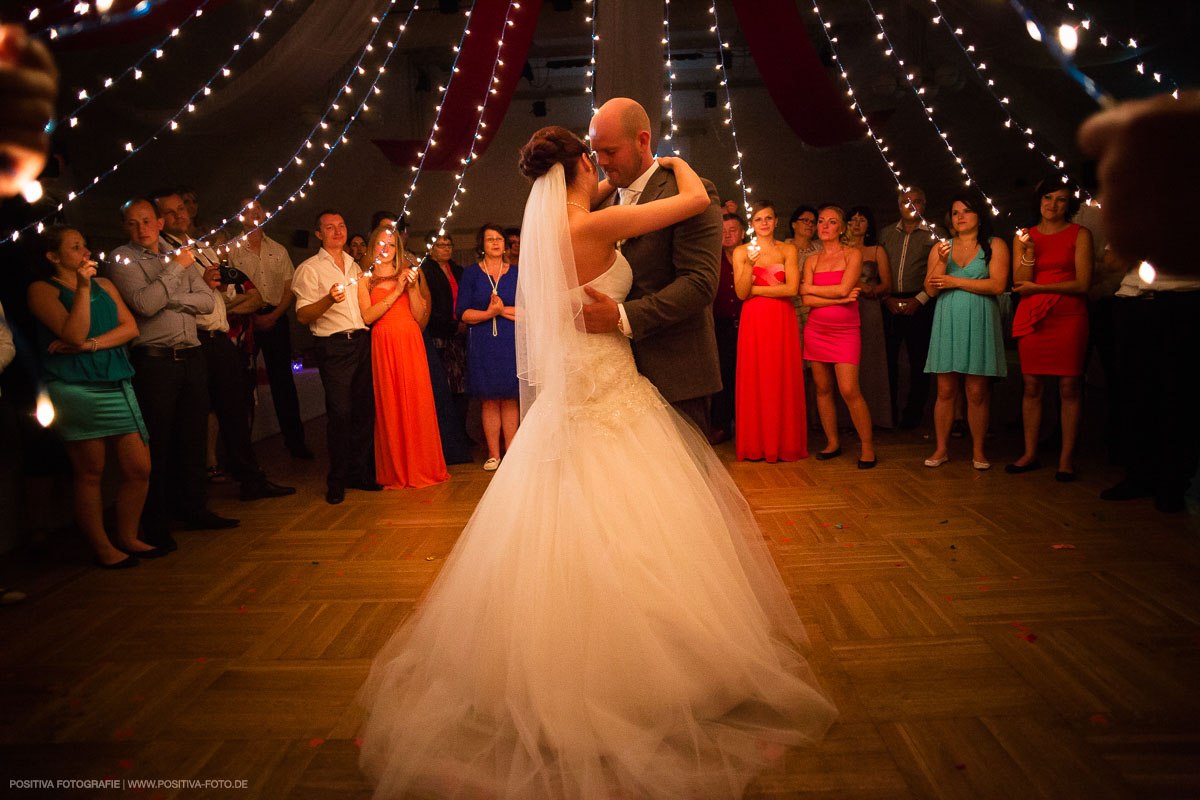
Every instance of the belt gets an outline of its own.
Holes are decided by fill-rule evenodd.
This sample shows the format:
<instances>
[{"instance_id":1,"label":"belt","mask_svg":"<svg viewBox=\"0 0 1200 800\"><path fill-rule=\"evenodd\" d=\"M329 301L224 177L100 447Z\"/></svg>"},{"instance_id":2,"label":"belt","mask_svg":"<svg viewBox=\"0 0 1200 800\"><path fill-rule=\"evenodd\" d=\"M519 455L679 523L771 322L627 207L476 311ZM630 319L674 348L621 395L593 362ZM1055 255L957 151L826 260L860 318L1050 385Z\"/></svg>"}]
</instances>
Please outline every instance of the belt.
<instances>
[{"instance_id":1,"label":"belt","mask_svg":"<svg viewBox=\"0 0 1200 800\"><path fill-rule=\"evenodd\" d=\"M141 346L133 348L135 353L139 353L147 357L166 358L170 358L176 361L180 361L192 355L199 353L199 344L175 348L163 346Z\"/></svg>"},{"instance_id":2,"label":"belt","mask_svg":"<svg viewBox=\"0 0 1200 800\"><path fill-rule=\"evenodd\" d=\"M368 329L357 329L349 331L340 331L336 333L325 336L314 336L315 339L322 340L330 340L353 339L369 333Z\"/></svg>"}]
</instances>

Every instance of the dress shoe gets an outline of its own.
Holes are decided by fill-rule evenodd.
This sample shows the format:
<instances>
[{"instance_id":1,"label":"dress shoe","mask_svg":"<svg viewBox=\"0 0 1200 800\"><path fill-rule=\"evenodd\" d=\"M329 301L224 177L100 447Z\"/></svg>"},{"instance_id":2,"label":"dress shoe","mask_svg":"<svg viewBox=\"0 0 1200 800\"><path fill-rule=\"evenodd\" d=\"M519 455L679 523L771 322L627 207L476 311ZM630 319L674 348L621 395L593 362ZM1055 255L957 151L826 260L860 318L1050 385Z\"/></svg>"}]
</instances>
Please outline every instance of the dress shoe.
<instances>
[{"instance_id":1,"label":"dress shoe","mask_svg":"<svg viewBox=\"0 0 1200 800\"><path fill-rule=\"evenodd\" d=\"M842 449L840 446L831 451L825 452L819 452L815 454L815 459L819 461L826 461L837 457L842 454Z\"/></svg>"},{"instance_id":2,"label":"dress shoe","mask_svg":"<svg viewBox=\"0 0 1200 800\"><path fill-rule=\"evenodd\" d=\"M857 468L861 470L866 470L874 468L878 462L878 458L876 458L869 461L860 459L857 463Z\"/></svg>"},{"instance_id":3,"label":"dress shoe","mask_svg":"<svg viewBox=\"0 0 1200 800\"><path fill-rule=\"evenodd\" d=\"M1005 467L1005 473L1014 475L1022 474L1040 469L1041 465L1039 460L1035 459L1024 465L1010 464Z\"/></svg>"},{"instance_id":4,"label":"dress shoe","mask_svg":"<svg viewBox=\"0 0 1200 800\"><path fill-rule=\"evenodd\" d=\"M289 446L288 449L292 457L304 460L313 460L315 457L312 451L304 444L300 444L295 446Z\"/></svg>"},{"instance_id":5,"label":"dress shoe","mask_svg":"<svg viewBox=\"0 0 1200 800\"><path fill-rule=\"evenodd\" d=\"M139 566L140 561L135 557L130 555L120 561L109 564L98 561L96 563L100 568L108 570L117 570L130 568Z\"/></svg>"},{"instance_id":6,"label":"dress shoe","mask_svg":"<svg viewBox=\"0 0 1200 800\"><path fill-rule=\"evenodd\" d=\"M173 550L162 547L153 547L149 550L133 550L126 548L117 543L116 549L128 555L141 559L154 559L166 556Z\"/></svg>"},{"instance_id":7,"label":"dress shoe","mask_svg":"<svg viewBox=\"0 0 1200 800\"><path fill-rule=\"evenodd\" d=\"M980 471L984 471L989 470L991 466L990 462L977 460L973 460L972 463L973 468Z\"/></svg>"},{"instance_id":8,"label":"dress shoe","mask_svg":"<svg viewBox=\"0 0 1200 800\"><path fill-rule=\"evenodd\" d=\"M296 493L295 487L277 485L264 477L255 481L241 484L240 493L240 500L247 501L292 495Z\"/></svg>"},{"instance_id":9,"label":"dress shoe","mask_svg":"<svg viewBox=\"0 0 1200 800\"><path fill-rule=\"evenodd\" d=\"M500 463L500 459L496 458L488 458L485 462L483 466L483 471L495 471L498 467Z\"/></svg>"},{"instance_id":10,"label":"dress shoe","mask_svg":"<svg viewBox=\"0 0 1200 800\"><path fill-rule=\"evenodd\" d=\"M359 482L352 482L347 484L347 487L350 488L363 491L374 492L382 491L383 487L382 485L374 481L361 481Z\"/></svg>"},{"instance_id":11,"label":"dress shoe","mask_svg":"<svg viewBox=\"0 0 1200 800\"><path fill-rule=\"evenodd\" d=\"M345 495L345 491L343 487L339 486L328 486L325 497L327 503L333 505L339 504L344 501Z\"/></svg>"},{"instance_id":12,"label":"dress shoe","mask_svg":"<svg viewBox=\"0 0 1200 800\"><path fill-rule=\"evenodd\" d=\"M1148 497L1152 494L1148 489L1127 480L1123 480L1109 489L1103 490L1100 494L1101 499L1109 501L1120 501Z\"/></svg>"},{"instance_id":13,"label":"dress shoe","mask_svg":"<svg viewBox=\"0 0 1200 800\"><path fill-rule=\"evenodd\" d=\"M240 519L226 518L206 509L183 520L181 527L185 530L217 530L230 529L236 527L240 524Z\"/></svg>"},{"instance_id":14,"label":"dress shoe","mask_svg":"<svg viewBox=\"0 0 1200 800\"><path fill-rule=\"evenodd\" d=\"M727 431L723 429L714 429L708 433L707 438L710 445L715 446L721 444L729 439L729 435Z\"/></svg>"},{"instance_id":15,"label":"dress shoe","mask_svg":"<svg viewBox=\"0 0 1200 800\"><path fill-rule=\"evenodd\" d=\"M936 468L946 463L950 460L948 456L944 456L940 458L929 458L924 460L924 466L931 468Z\"/></svg>"},{"instance_id":16,"label":"dress shoe","mask_svg":"<svg viewBox=\"0 0 1200 800\"><path fill-rule=\"evenodd\" d=\"M1077 478L1075 471L1068 471L1058 470L1055 475L1055 480L1064 483L1075 482Z\"/></svg>"}]
</instances>

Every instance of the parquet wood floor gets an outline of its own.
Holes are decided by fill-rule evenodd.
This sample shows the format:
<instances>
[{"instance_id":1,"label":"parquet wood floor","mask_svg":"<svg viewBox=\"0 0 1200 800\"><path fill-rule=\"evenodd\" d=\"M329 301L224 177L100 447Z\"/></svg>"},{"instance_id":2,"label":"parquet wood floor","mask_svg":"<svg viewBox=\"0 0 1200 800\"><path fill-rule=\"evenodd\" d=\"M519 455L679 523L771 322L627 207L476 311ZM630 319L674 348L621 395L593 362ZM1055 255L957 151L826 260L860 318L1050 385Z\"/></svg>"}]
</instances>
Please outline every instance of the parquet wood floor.
<instances>
[{"instance_id":1,"label":"parquet wood floor","mask_svg":"<svg viewBox=\"0 0 1200 800\"><path fill-rule=\"evenodd\" d=\"M1081 483L1057 484L1050 469L1021 476L971 470L966 443L956 444L952 462L934 471L921 466L932 447L917 433L881 433L879 468L859 472L851 452L836 461L774 465L733 462L730 444L718 448L755 511L811 637L813 665L842 716L820 747L788 754L752 788L753 798L1051 798L1200 797L1200 547L1194 517L1157 515L1146 500L1106 505L1096 495L1115 475L1086 460ZM272 477L301 486L298 497L239 504L228 487L214 490L213 509L243 519L240 529L216 533L181 533L179 553L126 572L101 572L73 557L0 559L0 584L24 588L31 599L0 611L0 795L18 797L359 798L371 792L357 768L355 695L373 655L428 588L490 478L475 465L454 467L450 483L422 490L350 495L333 508L321 500L323 462L292 462L274 440L259 446ZM15 789L11 779L105 778L246 779L248 789L38 792ZM310 425L309 442L322 440L319 425Z\"/></svg>"}]
</instances>

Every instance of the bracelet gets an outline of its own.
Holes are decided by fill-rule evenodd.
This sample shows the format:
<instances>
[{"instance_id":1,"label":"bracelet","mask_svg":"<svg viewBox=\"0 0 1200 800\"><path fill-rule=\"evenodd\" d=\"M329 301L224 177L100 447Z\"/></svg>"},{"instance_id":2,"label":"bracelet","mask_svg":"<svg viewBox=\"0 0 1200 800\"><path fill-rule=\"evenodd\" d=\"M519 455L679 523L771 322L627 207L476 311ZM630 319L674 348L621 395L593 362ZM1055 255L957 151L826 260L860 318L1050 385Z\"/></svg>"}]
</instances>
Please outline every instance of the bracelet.
<instances>
[{"instance_id":1,"label":"bracelet","mask_svg":"<svg viewBox=\"0 0 1200 800\"><path fill-rule=\"evenodd\" d=\"M98 339L94 337L89 337L86 341L91 343L91 351L89 351L93 353L97 352L98 346Z\"/></svg>"}]
</instances>

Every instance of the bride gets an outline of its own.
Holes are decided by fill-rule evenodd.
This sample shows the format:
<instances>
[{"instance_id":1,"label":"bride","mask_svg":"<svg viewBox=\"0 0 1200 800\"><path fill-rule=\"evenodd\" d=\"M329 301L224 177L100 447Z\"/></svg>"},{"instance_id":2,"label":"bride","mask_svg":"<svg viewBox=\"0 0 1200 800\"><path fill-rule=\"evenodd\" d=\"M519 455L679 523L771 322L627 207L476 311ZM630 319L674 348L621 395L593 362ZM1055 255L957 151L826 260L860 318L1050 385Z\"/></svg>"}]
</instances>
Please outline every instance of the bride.
<instances>
[{"instance_id":1,"label":"bride","mask_svg":"<svg viewBox=\"0 0 1200 800\"><path fill-rule=\"evenodd\" d=\"M621 302L631 285L631 270L615 243L692 217L709 203L699 176L679 158L658 159L677 176L679 195L637 205L590 210L609 193L584 142L563 127L539 130L521 151L521 171L534 181L522 224L522 269L517 296L517 345L524 417L519 433L425 600L380 652L358 700L369 711L362 736L361 766L377 784L376 797L553 799L624 798L740 798L750 780L786 746L817 742L837 715L801 655L807 637L748 506L708 444L636 370L628 339L621 334L584 334L579 316L587 285Z\"/></svg>"}]
</instances>

